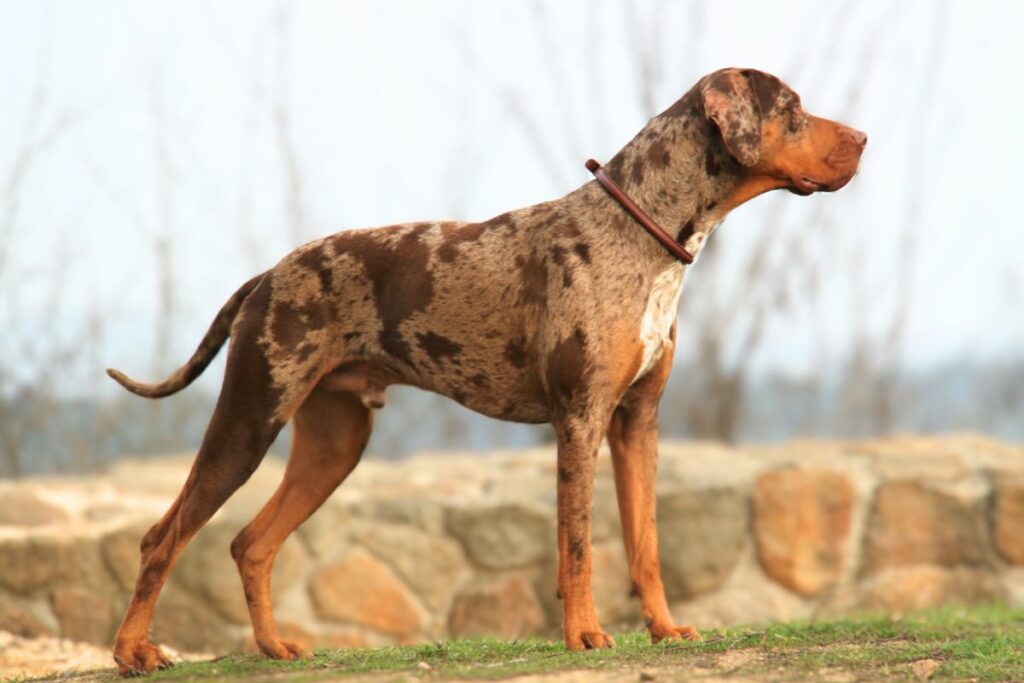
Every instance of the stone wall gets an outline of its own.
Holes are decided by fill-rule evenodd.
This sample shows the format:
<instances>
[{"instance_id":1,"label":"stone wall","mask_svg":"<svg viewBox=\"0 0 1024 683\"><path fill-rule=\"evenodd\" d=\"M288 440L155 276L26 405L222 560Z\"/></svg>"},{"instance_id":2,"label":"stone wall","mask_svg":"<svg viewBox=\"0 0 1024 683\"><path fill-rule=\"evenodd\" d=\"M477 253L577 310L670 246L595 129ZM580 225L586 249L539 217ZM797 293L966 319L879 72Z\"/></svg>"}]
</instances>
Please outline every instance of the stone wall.
<instances>
[{"instance_id":1,"label":"stone wall","mask_svg":"<svg viewBox=\"0 0 1024 683\"><path fill-rule=\"evenodd\" d=\"M702 443L663 443L658 489L663 574L677 621L703 626L783 620L870 610L897 612L949 602L1004 602L1024 606L1024 450L971 435L932 439L908 438L848 443L801 442L769 447L732 448ZM273 575L276 614L286 636L314 646L374 645L487 634L507 638L558 633L559 605L555 595L554 453L550 450L483 455L426 455L396 464L365 461L347 483L284 546ZM168 506L186 476L190 457L123 463L101 478L0 483L0 629L24 635L57 634L77 640L109 644L135 579L140 536ZM221 652L251 646L245 600L228 548L232 537L272 493L283 467L270 459L186 549L160 599L153 637L180 650ZM638 600L631 597L607 452L601 455L594 512L594 595L603 624L612 631L640 627Z\"/></svg>"}]
</instances>

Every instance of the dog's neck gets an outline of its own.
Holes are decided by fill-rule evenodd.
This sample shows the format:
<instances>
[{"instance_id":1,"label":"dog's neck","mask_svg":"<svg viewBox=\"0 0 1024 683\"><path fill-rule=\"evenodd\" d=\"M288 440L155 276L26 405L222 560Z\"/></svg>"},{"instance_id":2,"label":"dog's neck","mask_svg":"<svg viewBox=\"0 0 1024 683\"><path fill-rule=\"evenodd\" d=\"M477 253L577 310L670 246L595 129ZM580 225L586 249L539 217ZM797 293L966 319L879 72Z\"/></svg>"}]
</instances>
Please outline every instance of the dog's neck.
<instances>
[{"instance_id":1,"label":"dog's neck","mask_svg":"<svg viewBox=\"0 0 1024 683\"><path fill-rule=\"evenodd\" d=\"M712 123L701 114L695 116L688 110L699 106L699 100L691 92L665 112L651 120L605 167L612 179L663 228L696 257L712 232L734 206L730 199L736 196L744 182L740 165L726 150ZM670 262L675 258L652 239L638 240L646 251L654 250L656 261ZM641 226L629 225L633 229L644 235Z\"/></svg>"}]
</instances>

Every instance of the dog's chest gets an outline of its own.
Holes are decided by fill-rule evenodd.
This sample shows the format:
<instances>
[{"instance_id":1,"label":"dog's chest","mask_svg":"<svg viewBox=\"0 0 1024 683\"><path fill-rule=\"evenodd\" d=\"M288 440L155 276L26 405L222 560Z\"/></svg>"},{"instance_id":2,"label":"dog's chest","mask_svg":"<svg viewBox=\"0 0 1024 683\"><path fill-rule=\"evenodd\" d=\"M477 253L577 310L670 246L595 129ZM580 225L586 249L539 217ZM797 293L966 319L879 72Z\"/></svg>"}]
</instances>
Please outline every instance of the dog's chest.
<instances>
[{"instance_id":1,"label":"dog's chest","mask_svg":"<svg viewBox=\"0 0 1024 683\"><path fill-rule=\"evenodd\" d=\"M640 328L640 340L643 346L643 351L641 365L633 381L635 382L649 372L660 357L666 341L670 338L671 329L676 319L685 270L683 264L675 263L658 275L655 279L648 297Z\"/></svg>"}]
</instances>

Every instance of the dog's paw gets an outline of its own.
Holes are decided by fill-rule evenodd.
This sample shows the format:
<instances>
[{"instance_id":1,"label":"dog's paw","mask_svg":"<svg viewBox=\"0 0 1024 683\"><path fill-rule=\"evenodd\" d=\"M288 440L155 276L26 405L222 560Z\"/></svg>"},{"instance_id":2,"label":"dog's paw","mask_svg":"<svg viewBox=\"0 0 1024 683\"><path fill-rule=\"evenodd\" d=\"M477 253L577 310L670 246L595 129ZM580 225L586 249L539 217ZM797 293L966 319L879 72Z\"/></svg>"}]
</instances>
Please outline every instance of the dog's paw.
<instances>
[{"instance_id":1,"label":"dog's paw","mask_svg":"<svg viewBox=\"0 0 1024 683\"><path fill-rule=\"evenodd\" d=\"M587 631L581 632L573 636L566 636L566 645L567 649L576 651L613 648L615 645L613 638L607 634L597 630L595 631Z\"/></svg>"},{"instance_id":2,"label":"dog's paw","mask_svg":"<svg viewBox=\"0 0 1024 683\"><path fill-rule=\"evenodd\" d=\"M677 626L669 624L665 626L650 626L649 631L653 643L656 644L664 640L673 640L678 641L682 640L700 642L703 638L695 627L691 626Z\"/></svg>"},{"instance_id":3,"label":"dog's paw","mask_svg":"<svg viewBox=\"0 0 1024 683\"><path fill-rule=\"evenodd\" d=\"M114 658L120 676L136 676L152 672L159 669L166 669L172 667L173 663L163 652L160 648L146 641L133 644L115 645Z\"/></svg>"},{"instance_id":4,"label":"dog's paw","mask_svg":"<svg viewBox=\"0 0 1024 683\"><path fill-rule=\"evenodd\" d=\"M258 641L257 645L261 653L269 658L283 660L292 660L305 658L309 657L311 653L305 648L298 644L277 639L272 640Z\"/></svg>"}]
</instances>

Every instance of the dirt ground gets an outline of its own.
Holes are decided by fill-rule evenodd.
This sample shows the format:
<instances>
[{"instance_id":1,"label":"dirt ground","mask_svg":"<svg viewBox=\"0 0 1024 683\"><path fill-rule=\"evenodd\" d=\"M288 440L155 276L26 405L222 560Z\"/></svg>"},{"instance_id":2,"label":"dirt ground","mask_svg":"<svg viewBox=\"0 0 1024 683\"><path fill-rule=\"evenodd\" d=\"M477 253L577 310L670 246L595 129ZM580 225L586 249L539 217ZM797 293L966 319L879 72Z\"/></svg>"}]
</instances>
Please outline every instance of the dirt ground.
<instances>
[{"instance_id":1,"label":"dirt ground","mask_svg":"<svg viewBox=\"0 0 1024 683\"><path fill-rule=\"evenodd\" d=\"M0 680L22 679L28 677L38 680L89 682L114 680L110 650L102 647L56 638L23 638L0 631ZM657 681L698 680L710 683L727 680L731 683L759 682L779 678L775 676L749 677L735 673L755 662L760 655L757 650L739 650L724 653L703 655L696 661L690 660L684 665L654 665L618 669L580 670L516 677L516 683L633 683L639 681ZM433 680L437 677L425 663L419 670L412 672L385 672L377 674L347 676L343 679L354 683L376 683L399 680ZM305 671L292 674L281 672L267 675L265 680L281 681L296 676L306 681L318 678L321 672L324 679L337 678L339 672L325 671L316 673ZM184 655L166 649L175 661L195 661L210 659L211 655ZM830 676L827 672L819 672L818 680L846 681L854 679L840 672ZM495 680L485 675L480 680Z\"/></svg>"}]
</instances>

